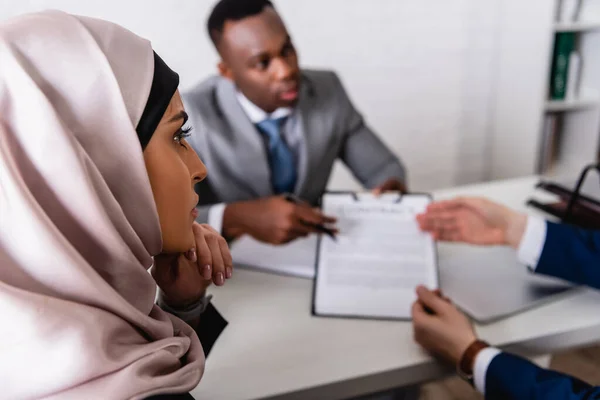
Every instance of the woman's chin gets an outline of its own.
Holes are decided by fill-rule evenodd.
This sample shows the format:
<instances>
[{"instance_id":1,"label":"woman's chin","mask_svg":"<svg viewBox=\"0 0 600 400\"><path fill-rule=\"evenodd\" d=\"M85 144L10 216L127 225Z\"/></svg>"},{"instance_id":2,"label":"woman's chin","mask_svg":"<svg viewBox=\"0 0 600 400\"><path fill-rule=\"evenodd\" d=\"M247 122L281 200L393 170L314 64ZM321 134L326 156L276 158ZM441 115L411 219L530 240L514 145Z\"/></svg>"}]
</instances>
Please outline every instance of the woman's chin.
<instances>
[{"instance_id":1,"label":"woman's chin","mask_svg":"<svg viewBox=\"0 0 600 400\"><path fill-rule=\"evenodd\" d=\"M188 252L191 249L195 247L195 243L192 235L192 240L184 240L176 242L164 242L162 252L164 254L179 254Z\"/></svg>"},{"instance_id":2,"label":"woman's chin","mask_svg":"<svg viewBox=\"0 0 600 400\"><path fill-rule=\"evenodd\" d=\"M161 253L164 254L179 254L188 252L191 249L196 247L195 238L193 231L193 221L189 225L182 229L174 229L170 232L175 232L180 234L169 234L164 232L168 229L163 230L163 245ZM184 232L190 232L187 234Z\"/></svg>"}]
</instances>

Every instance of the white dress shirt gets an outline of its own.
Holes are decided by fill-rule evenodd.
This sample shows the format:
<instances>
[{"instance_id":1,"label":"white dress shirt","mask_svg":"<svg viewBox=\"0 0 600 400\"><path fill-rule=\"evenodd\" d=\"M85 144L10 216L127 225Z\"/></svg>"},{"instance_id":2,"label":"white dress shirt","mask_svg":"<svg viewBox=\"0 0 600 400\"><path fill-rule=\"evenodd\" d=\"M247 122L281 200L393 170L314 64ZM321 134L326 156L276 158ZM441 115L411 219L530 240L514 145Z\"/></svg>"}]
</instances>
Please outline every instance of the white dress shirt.
<instances>
[{"instance_id":1,"label":"white dress shirt","mask_svg":"<svg viewBox=\"0 0 600 400\"><path fill-rule=\"evenodd\" d=\"M543 218L528 216L526 227L518 248L518 257L519 261L527 266L531 271L535 271L542 253L546 238L547 224ZM485 395L485 383L487 371L492 361L501 351L496 348L490 347L480 351L475 360L473 371L475 388L480 392Z\"/></svg>"},{"instance_id":2,"label":"white dress shirt","mask_svg":"<svg viewBox=\"0 0 600 400\"><path fill-rule=\"evenodd\" d=\"M253 124L257 124L267 119L275 119L279 118L290 117L285 125L282 133L286 142L290 149L297 159L299 158L299 152L302 138L297 134L298 130L293 128L297 122L293 115L294 108L282 107L277 109L271 113L266 112L251 102L248 98L238 91L237 94L237 99L240 105L249 119ZM226 206L225 202L210 206L208 213L208 224L218 232L222 234L223 217Z\"/></svg>"}]
</instances>

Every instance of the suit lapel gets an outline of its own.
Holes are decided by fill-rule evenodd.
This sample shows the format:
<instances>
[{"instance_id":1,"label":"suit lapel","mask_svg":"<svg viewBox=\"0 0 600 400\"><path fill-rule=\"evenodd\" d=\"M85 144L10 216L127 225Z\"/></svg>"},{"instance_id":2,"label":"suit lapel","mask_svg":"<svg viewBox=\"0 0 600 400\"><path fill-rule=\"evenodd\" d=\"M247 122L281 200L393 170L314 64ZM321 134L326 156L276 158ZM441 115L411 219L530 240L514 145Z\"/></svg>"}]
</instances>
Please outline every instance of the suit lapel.
<instances>
[{"instance_id":1,"label":"suit lapel","mask_svg":"<svg viewBox=\"0 0 600 400\"><path fill-rule=\"evenodd\" d=\"M323 135L322 128L323 125L321 120L322 114L314 108L317 107L316 94L312 82L304 75L303 79L299 101L297 106L298 118L298 128L303 139L301 142L301 162L298 168L298 180L294 194L301 195L306 192L306 188L309 183L310 174L316 173L322 152L318 150L325 148L329 136Z\"/></svg>"},{"instance_id":2,"label":"suit lapel","mask_svg":"<svg viewBox=\"0 0 600 400\"><path fill-rule=\"evenodd\" d=\"M270 173L266 151L262 138L241 107L237 99L235 86L229 80L221 79L217 87L217 98L222 112L231 129L230 136L230 142L232 159L226 161L231 162L236 175L244 178L240 181L244 181L257 197L269 196L273 194L271 183Z\"/></svg>"}]
</instances>

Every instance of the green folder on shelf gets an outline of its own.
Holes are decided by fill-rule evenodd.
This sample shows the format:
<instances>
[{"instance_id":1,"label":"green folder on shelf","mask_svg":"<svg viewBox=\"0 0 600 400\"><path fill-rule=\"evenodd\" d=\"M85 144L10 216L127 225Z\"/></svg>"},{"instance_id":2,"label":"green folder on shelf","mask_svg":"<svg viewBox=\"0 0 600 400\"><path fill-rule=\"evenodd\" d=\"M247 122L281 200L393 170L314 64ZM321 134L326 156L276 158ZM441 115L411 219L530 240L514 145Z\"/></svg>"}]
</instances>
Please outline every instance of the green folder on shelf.
<instances>
[{"instance_id":1,"label":"green folder on shelf","mask_svg":"<svg viewBox=\"0 0 600 400\"><path fill-rule=\"evenodd\" d=\"M564 100L567 89L568 70L570 53L575 50L576 34L573 32L562 32L556 34L554 47L553 60L550 81L550 98L553 100Z\"/></svg>"}]
</instances>

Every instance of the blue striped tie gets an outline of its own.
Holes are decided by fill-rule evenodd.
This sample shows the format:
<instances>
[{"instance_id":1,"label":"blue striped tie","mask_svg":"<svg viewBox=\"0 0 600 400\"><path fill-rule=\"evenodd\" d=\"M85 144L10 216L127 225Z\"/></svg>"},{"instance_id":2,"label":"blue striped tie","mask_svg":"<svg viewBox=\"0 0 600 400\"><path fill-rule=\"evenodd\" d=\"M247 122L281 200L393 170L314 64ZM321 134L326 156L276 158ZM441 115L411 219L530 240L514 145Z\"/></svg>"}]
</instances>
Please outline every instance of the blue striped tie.
<instances>
[{"instance_id":1,"label":"blue striped tie","mask_svg":"<svg viewBox=\"0 0 600 400\"><path fill-rule=\"evenodd\" d=\"M267 136L268 140L268 155L271 173L271 181L274 192L278 194L289 192L293 192L295 187L297 176L295 161L292 153L284 141L281 136L281 129L282 123L286 117L275 119L267 119L257 124L256 125L260 132Z\"/></svg>"}]
</instances>

